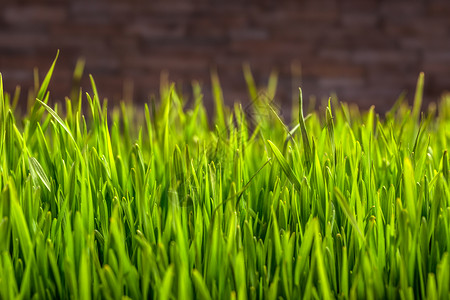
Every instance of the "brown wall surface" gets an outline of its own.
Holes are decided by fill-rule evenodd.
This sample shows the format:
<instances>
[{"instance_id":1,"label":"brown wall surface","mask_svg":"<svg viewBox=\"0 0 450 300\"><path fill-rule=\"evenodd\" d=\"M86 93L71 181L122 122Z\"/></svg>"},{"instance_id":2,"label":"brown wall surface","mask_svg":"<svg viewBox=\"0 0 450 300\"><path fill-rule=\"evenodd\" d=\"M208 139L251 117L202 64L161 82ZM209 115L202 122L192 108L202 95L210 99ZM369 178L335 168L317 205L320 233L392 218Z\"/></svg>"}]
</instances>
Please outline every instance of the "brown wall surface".
<instances>
[{"instance_id":1,"label":"brown wall surface","mask_svg":"<svg viewBox=\"0 0 450 300\"><path fill-rule=\"evenodd\" d=\"M242 72L242 63L249 62L258 85L264 84L271 70L275 68L279 73L279 86L277 97L282 103L290 103L292 92L298 86L302 86L305 96L327 97L334 91L342 101L358 102L363 108L375 104L379 112L387 109L404 89L411 100L419 71L425 71L425 96L427 101L437 100L442 92L450 89L450 0L411 1L353 0L347 1L330 0L264 1L240 0L128 0L79 0L75 1L37 0L2 0L0 7L0 71L3 75L7 92L12 92L17 84L26 89L33 85L32 69L37 66L43 75L48 68L58 49L62 50L51 85L52 100L59 100L69 94L73 69L78 58L82 56L86 59L86 74L92 73L102 96L115 100L122 98L124 81L134 82L134 101L147 102L149 93L158 93L161 70L168 70L171 79L182 84L187 92L191 79L198 79L203 83L206 99L210 99L210 71L213 66L217 67L227 103L249 100ZM90 91L86 77L83 86ZM292 77L293 64L297 70ZM297 72L301 65L301 77Z\"/></svg>"}]
</instances>

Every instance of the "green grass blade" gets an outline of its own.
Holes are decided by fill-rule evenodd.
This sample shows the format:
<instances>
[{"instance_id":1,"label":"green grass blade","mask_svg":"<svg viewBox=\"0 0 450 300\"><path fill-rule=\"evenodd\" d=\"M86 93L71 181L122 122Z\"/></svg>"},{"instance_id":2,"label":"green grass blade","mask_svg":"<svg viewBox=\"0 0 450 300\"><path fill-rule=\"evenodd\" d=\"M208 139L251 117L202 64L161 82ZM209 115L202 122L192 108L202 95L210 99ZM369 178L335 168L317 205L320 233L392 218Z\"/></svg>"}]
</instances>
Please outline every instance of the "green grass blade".
<instances>
[{"instance_id":1,"label":"green grass blade","mask_svg":"<svg viewBox=\"0 0 450 300\"><path fill-rule=\"evenodd\" d=\"M302 91L300 87L299 89L299 121L302 137L303 145L306 157L307 165L311 165L310 164L312 160L312 153L309 139L308 134L306 129L305 120L303 112L303 100Z\"/></svg>"},{"instance_id":2,"label":"green grass blade","mask_svg":"<svg viewBox=\"0 0 450 300\"><path fill-rule=\"evenodd\" d=\"M28 157L29 166L33 180L34 180L36 183L38 178L50 192L51 188L51 185L49 180L42 167L37 160L33 157Z\"/></svg>"},{"instance_id":3,"label":"green grass blade","mask_svg":"<svg viewBox=\"0 0 450 300\"><path fill-rule=\"evenodd\" d=\"M423 96L424 82L424 74L422 71L419 75L417 82L414 100L412 115L413 119L417 122L419 119L422 103Z\"/></svg>"},{"instance_id":4,"label":"green grass blade","mask_svg":"<svg viewBox=\"0 0 450 300\"><path fill-rule=\"evenodd\" d=\"M200 272L194 269L192 272L192 279L195 286L196 292L199 298L199 299L208 300L212 299L209 292L208 288Z\"/></svg>"},{"instance_id":5,"label":"green grass blade","mask_svg":"<svg viewBox=\"0 0 450 300\"><path fill-rule=\"evenodd\" d=\"M54 68L59 55L59 50L58 50L55 58L51 66L44 79L38 92L36 96L37 99L42 100L44 99L44 95L45 95L52 76L53 74Z\"/></svg>"},{"instance_id":6,"label":"green grass blade","mask_svg":"<svg viewBox=\"0 0 450 300\"><path fill-rule=\"evenodd\" d=\"M276 159L280 165L283 171L289 180L294 186L296 190L300 192L300 188L301 186L299 181L297 177L287 161L283 156L275 144L273 144L269 139L268 141L270 148L271 146L272 151L274 154Z\"/></svg>"},{"instance_id":7,"label":"green grass blade","mask_svg":"<svg viewBox=\"0 0 450 300\"><path fill-rule=\"evenodd\" d=\"M364 242L365 242L365 238L356 220L355 216L352 211L348 203L348 202L340 190L336 187L335 186L334 191L339 205L350 222L350 223L355 230L358 235L359 238Z\"/></svg>"}]
</instances>

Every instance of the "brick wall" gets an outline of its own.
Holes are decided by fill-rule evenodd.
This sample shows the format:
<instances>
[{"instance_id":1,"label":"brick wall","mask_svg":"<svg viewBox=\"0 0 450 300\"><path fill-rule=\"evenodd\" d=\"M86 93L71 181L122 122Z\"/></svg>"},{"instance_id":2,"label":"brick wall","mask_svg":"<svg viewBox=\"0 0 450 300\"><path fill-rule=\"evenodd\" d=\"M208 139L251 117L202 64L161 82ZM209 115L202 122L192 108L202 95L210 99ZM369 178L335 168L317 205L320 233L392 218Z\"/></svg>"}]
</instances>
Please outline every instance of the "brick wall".
<instances>
[{"instance_id":1,"label":"brick wall","mask_svg":"<svg viewBox=\"0 0 450 300\"><path fill-rule=\"evenodd\" d=\"M211 67L217 67L227 102L248 99L241 64L249 61L258 84L264 84L271 70L275 67L279 73L279 87L277 96L283 103L289 103L293 89L301 85L306 96L325 97L336 91L341 100L357 102L365 108L374 103L381 112L388 107L404 89L411 99L419 71L426 73L425 100L437 100L442 91L450 89L450 0L411 1L353 0L348 1L328 0L264 1L248 0L121 0L87 0L67 1L45 0L2 0L0 7L0 70L3 74L6 90L12 92L17 83L26 89L33 85L32 69L37 66L42 73L48 68L57 50L61 53L51 86L53 100L59 100L69 93L72 73L77 59L82 55L86 60L86 73L92 73L97 82L101 95L116 100L122 98L124 82L134 82L134 101L147 101L149 94L158 91L160 72L165 69L169 71L170 79L179 82L188 91L190 80L197 79L203 83L207 100L209 98L209 76ZM85 77L83 85L89 87Z\"/></svg>"}]
</instances>

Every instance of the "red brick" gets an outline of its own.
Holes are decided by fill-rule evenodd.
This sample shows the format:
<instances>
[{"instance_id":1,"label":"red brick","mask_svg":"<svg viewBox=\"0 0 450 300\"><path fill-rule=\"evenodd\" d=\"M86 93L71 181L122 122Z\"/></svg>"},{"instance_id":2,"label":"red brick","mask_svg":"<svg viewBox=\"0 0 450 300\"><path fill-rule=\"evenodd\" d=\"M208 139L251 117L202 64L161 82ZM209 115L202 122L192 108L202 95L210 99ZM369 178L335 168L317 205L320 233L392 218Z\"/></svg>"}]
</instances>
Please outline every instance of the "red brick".
<instances>
[{"instance_id":1,"label":"red brick","mask_svg":"<svg viewBox=\"0 0 450 300\"><path fill-rule=\"evenodd\" d=\"M67 17L67 9L63 7L53 6L33 5L24 7L20 6L12 6L3 8L3 18L7 23L15 25L22 24L44 23L45 24L62 23Z\"/></svg>"},{"instance_id":2,"label":"red brick","mask_svg":"<svg viewBox=\"0 0 450 300\"><path fill-rule=\"evenodd\" d=\"M351 60L357 63L368 64L413 64L419 60L419 55L415 52L409 52L403 51L403 52L392 50L363 50L359 51L355 51Z\"/></svg>"},{"instance_id":3,"label":"red brick","mask_svg":"<svg viewBox=\"0 0 450 300\"><path fill-rule=\"evenodd\" d=\"M19 52L19 53L24 51L28 52L33 50L35 48L46 44L49 40L49 36L45 34L45 32L40 33L40 32L11 31L0 31L0 54L2 50L15 50Z\"/></svg>"},{"instance_id":4,"label":"red brick","mask_svg":"<svg viewBox=\"0 0 450 300\"><path fill-rule=\"evenodd\" d=\"M205 85L205 101L210 100L210 68L217 67L227 99L249 99L242 72L242 63L250 62L257 85L264 85L271 70L276 68L279 72L279 100L290 102L291 87L302 84L306 97L313 94L326 98L333 89L350 101L361 100L363 104L376 103L391 103L402 89L413 90L418 72L426 71L425 99L430 99L450 86L450 38L450 19L448 15L450 5L448 1L405 1L313 0L255 1L158 0L147 1L137 0L82 0L67 2L52 0L3 0L0 15L0 71L4 73L5 86L12 91L16 84L22 82L26 91L32 84L32 68L37 65L43 73L49 67L57 48L62 50L55 73L55 80L52 86L54 99L62 99L69 91L72 71L77 58L83 55L86 59L86 73L92 73L98 82L102 95L115 99L122 97L124 80L134 80L134 95L145 102L150 92L158 92L160 70L168 70L171 80L179 81L188 91L192 79L199 79ZM291 78L293 61L301 65L301 70ZM83 82L89 89L89 82L86 77Z\"/></svg>"},{"instance_id":5,"label":"red brick","mask_svg":"<svg viewBox=\"0 0 450 300\"><path fill-rule=\"evenodd\" d=\"M347 63L338 63L333 61L327 60L317 60L309 60L302 64L302 72L304 76L313 76L317 78L347 78L345 77L361 78L364 74L364 68L360 65L350 65Z\"/></svg>"}]
</instances>

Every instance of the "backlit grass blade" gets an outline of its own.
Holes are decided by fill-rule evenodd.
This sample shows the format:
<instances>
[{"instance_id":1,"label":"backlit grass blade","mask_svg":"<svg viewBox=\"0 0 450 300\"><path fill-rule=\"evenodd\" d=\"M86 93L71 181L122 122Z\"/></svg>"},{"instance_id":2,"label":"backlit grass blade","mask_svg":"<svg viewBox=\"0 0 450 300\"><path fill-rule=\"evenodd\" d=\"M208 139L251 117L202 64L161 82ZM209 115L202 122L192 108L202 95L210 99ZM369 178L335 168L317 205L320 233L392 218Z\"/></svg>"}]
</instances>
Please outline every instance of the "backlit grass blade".
<instances>
[{"instance_id":1,"label":"backlit grass blade","mask_svg":"<svg viewBox=\"0 0 450 300\"><path fill-rule=\"evenodd\" d=\"M334 124L333 117L331 109L331 99L329 99L327 108L326 109L326 121L328 134L332 150L333 156L335 155L335 147L334 128ZM332 158L335 160L335 157Z\"/></svg>"},{"instance_id":2,"label":"backlit grass blade","mask_svg":"<svg viewBox=\"0 0 450 300\"><path fill-rule=\"evenodd\" d=\"M448 152L446 149L443 154L442 161L442 172L444 176L444 177L450 185L450 173Z\"/></svg>"},{"instance_id":3,"label":"backlit grass blade","mask_svg":"<svg viewBox=\"0 0 450 300\"><path fill-rule=\"evenodd\" d=\"M198 271L194 269L192 272L192 279L194 283L197 295L198 295L199 299L209 300L212 299L207 286L203 279L203 278L199 271Z\"/></svg>"},{"instance_id":4,"label":"backlit grass blade","mask_svg":"<svg viewBox=\"0 0 450 300\"><path fill-rule=\"evenodd\" d=\"M301 186L299 181L294 172L287 161L283 156L275 144L273 144L269 139L268 142L277 160L286 176L296 189L296 190L300 192L300 188Z\"/></svg>"},{"instance_id":5,"label":"backlit grass blade","mask_svg":"<svg viewBox=\"0 0 450 300\"><path fill-rule=\"evenodd\" d=\"M72 84L70 98L71 100L75 101L80 93L80 86L81 78L82 78L85 66L85 58L81 58L77 60L74 70L72 78ZM81 104L78 100L77 106Z\"/></svg>"},{"instance_id":6,"label":"backlit grass blade","mask_svg":"<svg viewBox=\"0 0 450 300\"><path fill-rule=\"evenodd\" d=\"M220 84L219 78L217 72L218 71L215 71L211 73L211 80L213 92L213 96L215 103L215 113L217 125L218 125L220 130L224 130L226 127L224 111L224 106L223 93Z\"/></svg>"},{"instance_id":7,"label":"backlit grass blade","mask_svg":"<svg viewBox=\"0 0 450 300\"><path fill-rule=\"evenodd\" d=\"M1 72L0 74L0 116L2 116L2 120L5 120L6 112L4 100L3 89L3 80ZM1 129L3 126L3 122L1 122Z\"/></svg>"},{"instance_id":8,"label":"backlit grass blade","mask_svg":"<svg viewBox=\"0 0 450 300\"><path fill-rule=\"evenodd\" d=\"M8 183L8 188L10 192L9 196L11 208L11 221L13 231L15 235L18 239L22 251L25 258L25 263L31 263L33 254L33 246L29 230L28 229L27 222L23 212L22 208L19 203L19 199L16 191L14 187L14 183L11 177Z\"/></svg>"},{"instance_id":9,"label":"backlit grass blade","mask_svg":"<svg viewBox=\"0 0 450 300\"><path fill-rule=\"evenodd\" d=\"M47 90L51 78L53 74L54 68L59 55L59 50L58 50L55 58L51 66L44 79L38 92L36 96L37 99L42 100L44 99L44 96Z\"/></svg>"},{"instance_id":10,"label":"backlit grass blade","mask_svg":"<svg viewBox=\"0 0 450 300\"><path fill-rule=\"evenodd\" d=\"M97 111L100 116L100 120L104 119L103 118L102 110L100 102L99 94L93 77L90 73L89 78L91 83L91 87L93 91L94 96L93 98L94 106L96 106Z\"/></svg>"},{"instance_id":11,"label":"backlit grass blade","mask_svg":"<svg viewBox=\"0 0 450 300\"><path fill-rule=\"evenodd\" d=\"M299 89L299 121L302 137L303 145L305 153L307 164L308 165L310 165L312 160L312 155L310 143L308 135L306 128L304 115L303 112L303 102L302 91L300 87Z\"/></svg>"},{"instance_id":12,"label":"backlit grass blade","mask_svg":"<svg viewBox=\"0 0 450 300\"><path fill-rule=\"evenodd\" d=\"M251 100L254 101L257 99L258 95L257 87L256 86L251 70L250 65L247 63L243 65L243 70L244 76L249 94Z\"/></svg>"},{"instance_id":13,"label":"backlit grass blade","mask_svg":"<svg viewBox=\"0 0 450 300\"><path fill-rule=\"evenodd\" d=\"M90 262L88 258L88 252L86 248L84 251L82 251L80 262L79 277L78 281L80 286L80 297L84 299L88 299L91 298L91 289L92 283L90 277Z\"/></svg>"},{"instance_id":14,"label":"backlit grass blade","mask_svg":"<svg viewBox=\"0 0 450 300\"><path fill-rule=\"evenodd\" d=\"M449 267L450 265L449 256L448 252L444 254L438 266L437 267L437 278L436 276L438 287L438 291L441 299L444 299L449 296L450 292L449 284L450 280L450 272Z\"/></svg>"},{"instance_id":15,"label":"backlit grass blade","mask_svg":"<svg viewBox=\"0 0 450 300\"><path fill-rule=\"evenodd\" d=\"M317 266L318 275L320 282L320 286L323 299L333 299L328 280L327 274L325 268L324 262L324 258L322 253L322 249L320 233L319 227L317 219L313 219L313 223L315 234L314 240L315 254Z\"/></svg>"},{"instance_id":16,"label":"backlit grass blade","mask_svg":"<svg viewBox=\"0 0 450 300\"><path fill-rule=\"evenodd\" d=\"M404 160L404 174L403 172L405 199L405 204L411 219L411 226L415 229L418 221L416 217L417 214L416 209L416 200L415 194L416 186L414 174L414 170L412 166L411 162L407 157Z\"/></svg>"},{"instance_id":17,"label":"backlit grass blade","mask_svg":"<svg viewBox=\"0 0 450 300\"><path fill-rule=\"evenodd\" d=\"M267 91L268 95L270 101L273 101L275 97L277 89L278 83L278 72L276 71L272 71L270 74L268 81L267 87Z\"/></svg>"},{"instance_id":18,"label":"backlit grass blade","mask_svg":"<svg viewBox=\"0 0 450 300\"><path fill-rule=\"evenodd\" d=\"M38 99L36 99L52 116L61 126L66 132L74 143L75 146L76 144L76 142L72 135L71 131L69 129L65 123L58 115L54 110L45 103Z\"/></svg>"},{"instance_id":19,"label":"backlit grass blade","mask_svg":"<svg viewBox=\"0 0 450 300\"><path fill-rule=\"evenodd\" d=\"M173 275L174 270L174 266L172 264L167 270L164 275L163 280L160 287L159 288L159 298L165 300L167 300L171 298L171 290L173 278L174 274Z\"/></svg>"},{"instance_id":20,"label":"backlit grass blade","mask_svg":"<svg viewBox=\"0 0 450 300\"><path fill-rule=\"evenodd\" d=\"M414 97L414 101L412 115L413 119L417 122L418 121L421 109L422 101L423 97L424 79L424 74L422 71L419 75L417 82L416 89Z\"/></svg>"},{"instance_id":21,"label":"backlit grass blade","mask_svg":"<svg viewBox=\"0 0 450 300\"><path fill-rule=\"evenodd\" d=\"M350 207L347 200L346 199L340 190L336 187L335 186L334 191L339 205L350 222L350 223L356 232L360 239L364 242L365 238L362 232Z\"/></svg>"},{"instance_id":22,"label":"backlit grass blade","mask_svg":"<svg viewBox=\"0 0 450 300\"><path fill-rule=\"evenodd\" d=\"M18 292L18 288L13 265L11 258L8 252L4 251L3 250L1 258L1 266L0 271L2 275L2 284L0 288L0 296L5 299L11 299L17 296Z\"/></svg>"},{"instance_id":23,"label":"backlit grass blade","mask_svg":"<svg viewBox=\"0 0 450 300\"><path fill-rule=\"evenodd\" d=\"M37 160L33 157L29 157L28 160L31 173L32 177L36 183L38 178L50 192L51 188L50 182L42 167Z\"/></svg>"}]
</instances>

